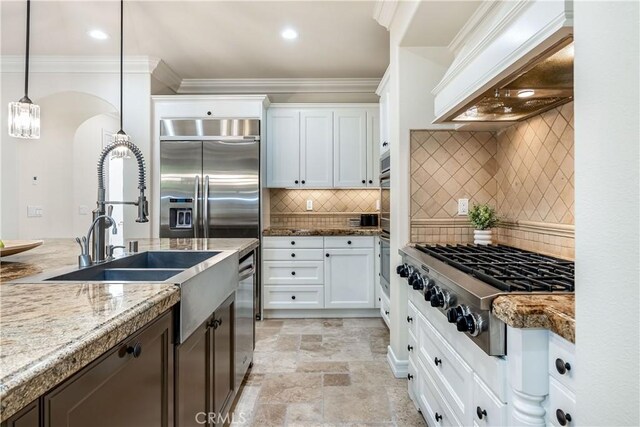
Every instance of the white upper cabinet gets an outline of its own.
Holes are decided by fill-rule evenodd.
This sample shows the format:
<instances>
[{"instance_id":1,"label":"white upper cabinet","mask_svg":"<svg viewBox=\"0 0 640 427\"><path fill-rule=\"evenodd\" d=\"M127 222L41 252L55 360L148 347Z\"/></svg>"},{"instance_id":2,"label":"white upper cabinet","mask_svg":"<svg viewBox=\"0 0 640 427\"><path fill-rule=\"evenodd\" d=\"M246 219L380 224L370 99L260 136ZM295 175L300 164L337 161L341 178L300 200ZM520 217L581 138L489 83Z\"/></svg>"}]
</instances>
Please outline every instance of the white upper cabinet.
<instances>
[{"instance_id":1,"label":"white upper cabinet","mask_svg":"<svg viewBox=\"0 0 640 427\"><path fill-rule=\"evenodd\" d=\"M267 154L267 188L348 188L379 187L379 114L376 107L365 105L349 108L342 108L338 105L313 105L317 108L303 108L304 104L288 106L279 105L271 108L268 113L266 150Z\"/></svg>"},{"instance_id":2,"label":"white upper cabinet","mask_svg":"<svg viewBox=\"0 0 640 427\"><path fill-rule=\"evenodd\" d=\"M301 110L300 116L300 188L329 188L333 186L333 112L330 110Z\"/></svg>"},{"instance_id":3,"label":"white upper cabinet","mask_svg":"<svg viewBox=\"0 0 640 427\"><path fill-rule=\"evenodd\" d=\"M290 188L299 186L300 180L300 114L299 110L284 109L270 109L267 115L268 119L267 134L267 187L281 188L286 187Z\"/></svg>"},{"instance_id":4,"label":"white upper cabinet","mask_svg":"<svg viewBox=\"0 0 640 427\"><path fill-rule=\"evenodd\" d=\"M390 97L389 74L388 69L381 81L381 82L376 92L380 97L379 104L379 124L380 122L379 149L381 155L387 152L390 147Z\"/></svg>"},{"instance_id":5,"label":"white upper cabinet","mask_svg":"<svg viewBox=\"0 0 640 427\"><path fill-rule=\"evenodd\" d=\"M367 111L360 109L340 109L335 111L334 120L334 181L335 187L366 187L367 181L367 165L368 161L367 150Z\"/></svg>"}]
</instances>

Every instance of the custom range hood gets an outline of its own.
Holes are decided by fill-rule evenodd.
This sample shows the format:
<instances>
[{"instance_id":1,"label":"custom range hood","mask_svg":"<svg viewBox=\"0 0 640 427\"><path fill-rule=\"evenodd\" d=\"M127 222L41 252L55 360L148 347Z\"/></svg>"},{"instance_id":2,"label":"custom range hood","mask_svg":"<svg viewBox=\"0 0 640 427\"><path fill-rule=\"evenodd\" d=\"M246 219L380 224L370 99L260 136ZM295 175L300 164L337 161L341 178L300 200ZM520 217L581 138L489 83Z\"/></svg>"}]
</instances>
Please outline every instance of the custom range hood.
<instances>
[{"instance_id":1,"label":"custom range hood","mask_svg":"<svg viewBox=\"0 0 640 427\"><path fill-rule=\"evenodd\" d=\"M504 82L489 90L460 110L450 115L447 121L460 122L505 122L520 121L573 100L573 44L571 40L567 40L558 48L552 49L552 53L547 53L524 68L519 72L506 78Z\"/></svg>"},{"instance_id":2,"label":"custom range hood","mask_svg":"<svg viewBox=\"0 0 640 427\"><path fill-rule=\"evenodd\" d=\"M485 1L461 30L449 47L456 57L441 81L433 90L436 118L433 123L455 123L459 129L490 128L499 128L530 117L573 100L573 75L572 2L562 0L530 0L526 1Z\"/></svg>"}]
</instances>

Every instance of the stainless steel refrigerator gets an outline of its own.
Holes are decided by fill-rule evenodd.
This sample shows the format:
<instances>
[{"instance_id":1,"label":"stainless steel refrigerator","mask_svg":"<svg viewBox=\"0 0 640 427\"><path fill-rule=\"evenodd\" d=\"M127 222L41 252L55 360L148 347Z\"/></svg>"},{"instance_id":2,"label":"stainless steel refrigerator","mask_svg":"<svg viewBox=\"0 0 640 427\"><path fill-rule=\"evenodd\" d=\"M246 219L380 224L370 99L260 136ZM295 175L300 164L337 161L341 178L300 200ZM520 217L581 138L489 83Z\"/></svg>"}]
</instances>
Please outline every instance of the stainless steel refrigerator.
<instances>
[{"instance_id":1,"label":"stainless steel refrigerator","mask_svg":"<svg viewBox=\"0 0 640 427\"><path fill-rule=\"evenodd\" d=\"M162 119L160 123L160 189L161 195L160 238L260 238L260 190L259 183L260 161L260 121L256 119ZM259 251L255 251L253 262L255 273L252 280L241 280L236 296L236 341L250 336L252 350L254 344L253 318L261 320L260 268Z\"/></svg>"},{"instance_id":2,"label":"stainless steel refrigerator","mask_svg":"<svg viewBox=\"0 0 640 427\"><path fill-rule=\"evenodd\" d=\"M260 238L260 200L259 177L260 153L260 121L255 119L165 119L160 122L161 200L160 237L185 238L189 237L206 238Z\"/></svg>"}]
</instances>

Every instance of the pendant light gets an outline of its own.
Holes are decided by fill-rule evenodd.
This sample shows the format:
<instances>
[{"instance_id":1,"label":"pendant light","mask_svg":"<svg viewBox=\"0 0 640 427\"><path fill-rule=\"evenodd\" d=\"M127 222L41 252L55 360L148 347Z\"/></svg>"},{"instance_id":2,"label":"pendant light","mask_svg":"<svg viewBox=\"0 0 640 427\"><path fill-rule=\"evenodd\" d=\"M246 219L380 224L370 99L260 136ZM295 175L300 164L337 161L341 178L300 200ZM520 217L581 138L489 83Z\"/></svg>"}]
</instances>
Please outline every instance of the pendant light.
<instances>
[{"instance_id":1,"label":"pendant light","mask_svg":"<svg viewBox=\"0 0 640 427\"><path fill-rule=\"evenodd\" d=\"M120 5L120 130L112 136L112 143L125 143L130 142L130 138L123 129L123 60L124 30L123 14L124 12L124 0L121 0ZM111 156L112 159L117 158L130 158L129 151L124 145L113 150Z\"/></svg>"},{"instance_id":2,"label":"pendant light","mask_svg":"<svg viewBox=\"0 0 640 427\"><path fill-rule=\"evenodd\" d=\"M25 66L25 93L23 98L16 102L10 102L8 107L8 127L9 135L13 137L28 139L40 139L40 107L32 102L28 96L29 59L30 25L30 0L27 0L26 41Z\"/></svg>"}]
</instances>

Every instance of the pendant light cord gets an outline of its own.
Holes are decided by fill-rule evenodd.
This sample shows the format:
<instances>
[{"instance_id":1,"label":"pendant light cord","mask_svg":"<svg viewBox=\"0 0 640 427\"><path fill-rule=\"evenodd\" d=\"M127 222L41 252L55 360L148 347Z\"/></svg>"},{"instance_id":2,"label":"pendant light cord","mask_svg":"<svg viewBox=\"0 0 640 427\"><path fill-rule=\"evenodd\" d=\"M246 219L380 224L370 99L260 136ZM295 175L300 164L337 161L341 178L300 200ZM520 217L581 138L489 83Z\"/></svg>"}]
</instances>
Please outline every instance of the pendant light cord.
<instances>
[{"instance_id":1,"label":"pendant light cord","mask_svg":"<svg viewBox=\"0 0 640 427\"><path fill-rule=\"evenodd\" d=\"M27 19L26 26L26 48L25 71L25 98L28 98L28 87L29 65L29 57L30 35L30 0L27 0L27 16L26 21Z\"/></svg>"},{"instance_id":2,"label":"pendant light cord","mask_svg":"<svg viewBox=\"0 0 640 427\"><path fill-rule=\"evenodd\" d=\"M123 18L124 0L121 0L120 17L120 78L120 130L123 131L123 35L124 31Z\"/></svg>"}]
</instances>

